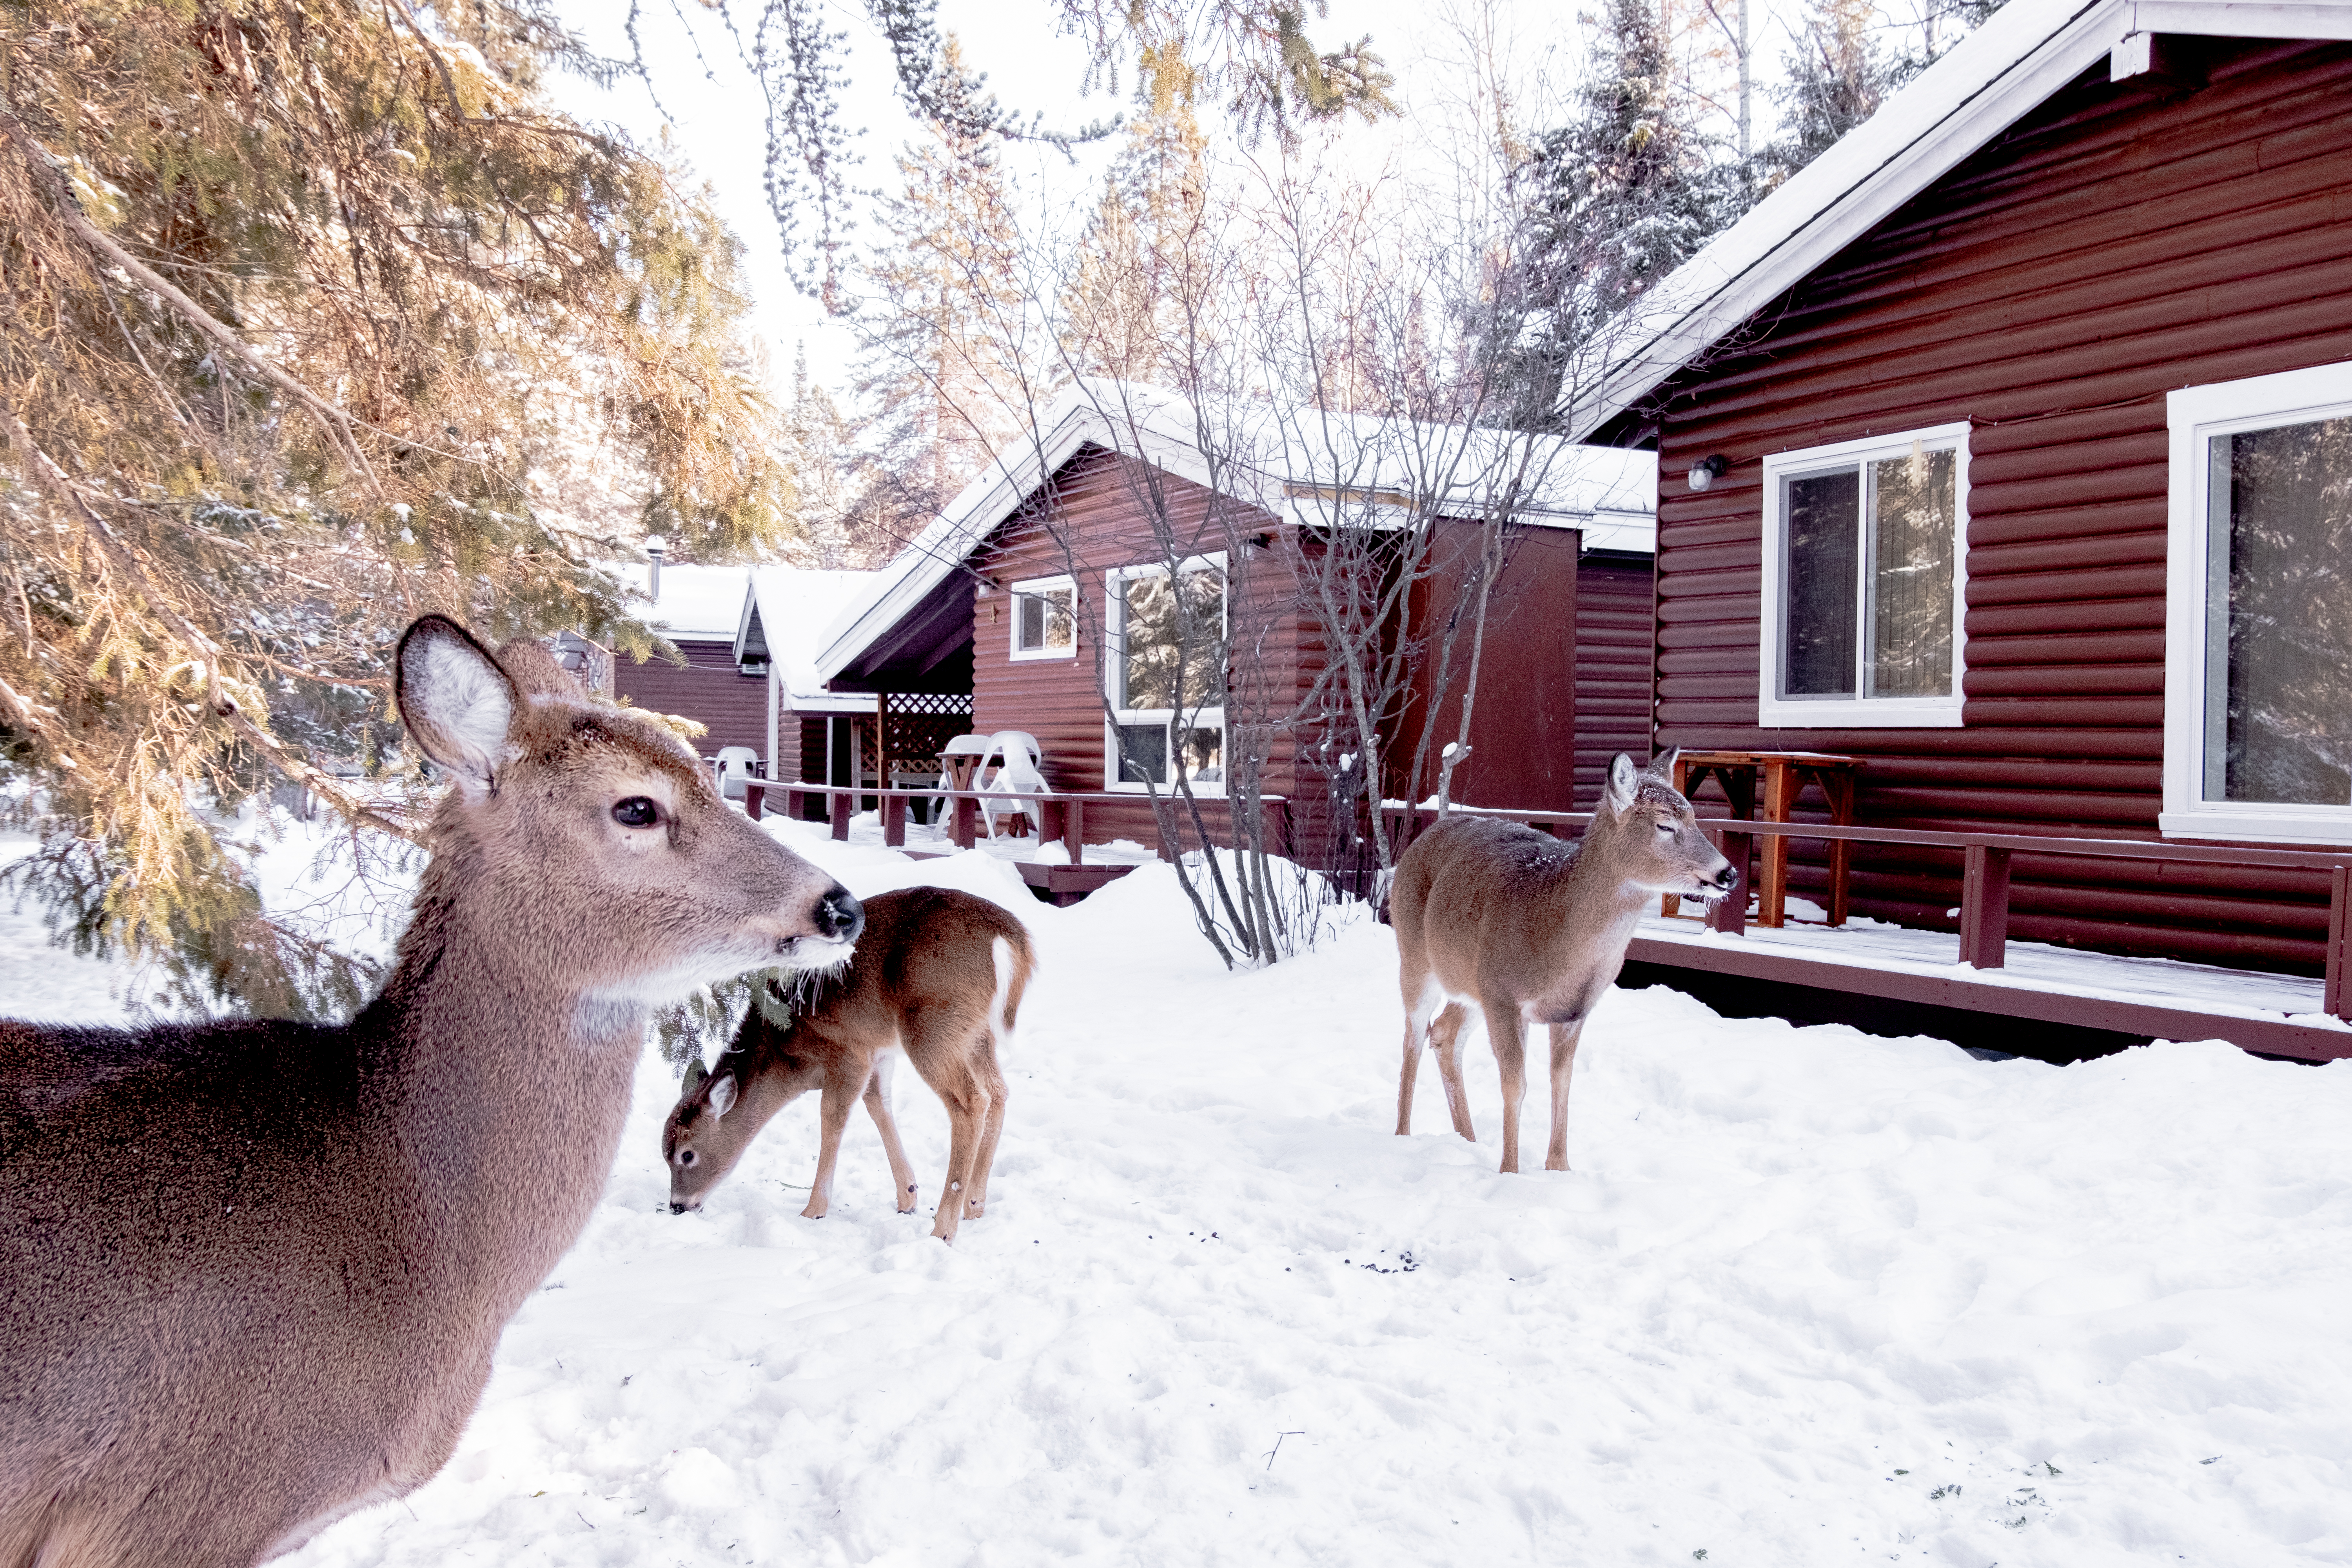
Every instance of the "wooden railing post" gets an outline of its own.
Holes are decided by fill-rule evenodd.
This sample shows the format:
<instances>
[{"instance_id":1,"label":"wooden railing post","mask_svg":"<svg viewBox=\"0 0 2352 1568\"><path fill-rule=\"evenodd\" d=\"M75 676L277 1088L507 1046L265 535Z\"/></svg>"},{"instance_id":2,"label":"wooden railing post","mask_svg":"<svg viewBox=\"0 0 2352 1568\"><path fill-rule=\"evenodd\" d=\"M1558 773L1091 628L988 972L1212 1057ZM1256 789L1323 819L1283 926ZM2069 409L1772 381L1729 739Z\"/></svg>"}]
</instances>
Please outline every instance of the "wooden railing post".
<instances>
[{"instance_id":1,"label":"wooden railing post","mask_svg":"<svg viewBox=\"0 0 2352 1568\"><path fill-rule=\"evenodd\" d=\"M1750 882L1749 867L1752 836L1748 833L1727 831L1722 834L1721 850L1735 871L1735 883L1727 894L1713 905L1709 919L1713 929L1725 934L1742 935L1745 931Z\"/></svg>"},{"instance_id":2,"label":"wooden railing post","mask_svg":"<svg viewBox=\"0 0 2352 1568\"><path fill-rule=\"evenodd\" d=\"M2011 851L1975 844L1965 848L1964 879L1959 937L1959 963L1982 969L2001 968L2005 963L2005 941L2009 918Z\"/></svg>"},{"instance_id":3,"label":"wooden railing post","mask_svg":"<svg viewBox=\"0 0 2352 1568\"><path fill-rule=\"evenodd\" d=\"M760 780L748 780L745 784L744 803L747 816L756 822L764 816L764 798L769 786Z\"/></svg>"},{"instance_id":4,"label":"wooden railing post","mask_svg":"<svg viewBox=\"0 0 2352 1568\"><path fill-rule=\"evenodd\" d=\"M830 794L829 799L831 837L836 840L846 841L849 836L849 825L856 803L856 789L853 787Z\"/></svg>"},{"instance_id":5,"label":"wooden railing post","mask_svg":"<svg viewBox=\"0 0 2352 1568\"><path fill-rule=\"evenodd\" d=\"M1082 864L1084 843L1084 818L1085 802L1073 799L1064 803L1062 831L1063 841L1069 857L1069 864L1074 867Z\"/></svg>"},{"instance_id":6,"label":"wooden railing post","mask_svg":"<svg viewBox=\"0 0 2352 1568\"><path fill-rule=\"evenodd\" d=\"M883 795L882 813L886 846L894 848L904 847L906 836L908 800L901 794L893 793Z\"/></svg>"},{"instance_id":7,"label":"wooden railing post","mask_svg":"<svg viewBox=\"0 0 2352 1568\"><path fill-rule=\"evenodd\" d=\"M960 793L954 797L952 837L959 848L971 849L975 846L978 811L976 799L971 794Z\"/></svg>"},{"instance_id":8,"label":"wooden railing post","mask_svg":"<svg viewBox=\"0 0 2352 1568\"><path fill-rule=\"evenodd\" d=\"M2352 1022L2352 866L2337 865L2331 869L2330 911L2324 974L2324 1012L2334 1017Z\"/></svg>"}]
</instances>

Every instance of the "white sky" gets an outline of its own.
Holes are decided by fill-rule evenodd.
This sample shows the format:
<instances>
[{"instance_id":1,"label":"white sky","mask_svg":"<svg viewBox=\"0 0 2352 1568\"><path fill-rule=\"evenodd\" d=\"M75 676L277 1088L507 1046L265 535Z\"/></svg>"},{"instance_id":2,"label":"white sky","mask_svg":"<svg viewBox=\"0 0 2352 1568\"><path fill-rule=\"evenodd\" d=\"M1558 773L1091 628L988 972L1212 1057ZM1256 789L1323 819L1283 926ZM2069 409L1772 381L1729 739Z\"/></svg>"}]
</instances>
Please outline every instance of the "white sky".
<instances>
[{"instance_id":1,"label":"white sky","mask_svg":"<svg viewBox=\"0 0 2352 1568\"><path fill-rule=\"evenodd\" d=\"M642 29L669 123L639 85L604 93L573 81L559 85L558 98L580 117L617 122L648 146L667 133L715 193L719 211L746 244L746 271L779 384L788 381L795 343L805 342L813 377L837 390L846 384L855 347L849 330L791 287L762 187L765 136L760 97L726 33L699 5L647 6ZM1430 128L1465 79L1459 20L1487 10L1502 35L1524 125L1538 129L1553 122L1539 108L1573 88L1587 35L1575 5L1539 0L1331 0L1329 16L1311 24L1310 34L1324 47L1367 34L1396 78L1404 116L1370 128L1353 122L1335 134L1326 155L1364 174L1410 163L1428 146ZM1023 117L1042 109L1049 124L1073 127L1130 110L1125 93L1080 96L1086 55L1077 39L1055 35L1053 0L941 0L940 27L961 38L969 68L987 74L989 89ZM892 157L917 129L891 94L887 51L856 0L831 0L832 25L849 36L845 123L863 131L854 183L867 188L896 186ZM1003 165L1040 211L1089 206L1120 143L1116 138L1080 151L1076 166L1051 149L1021 146L1009 150ZM1803 0L1750 0L1751 47L1760 81L1776 78ZM625 54L625 0L582 0L571 16L606 54ZM1756 142L1769 139L1772 106L1759 86L1753 106ZM683 39L679 13L695 16L709 75ZM1889 0L1888 11L1907 17L1914 0ZM1716 0L1728 17L1736 0Z\"/></svg>"}]
</instances>

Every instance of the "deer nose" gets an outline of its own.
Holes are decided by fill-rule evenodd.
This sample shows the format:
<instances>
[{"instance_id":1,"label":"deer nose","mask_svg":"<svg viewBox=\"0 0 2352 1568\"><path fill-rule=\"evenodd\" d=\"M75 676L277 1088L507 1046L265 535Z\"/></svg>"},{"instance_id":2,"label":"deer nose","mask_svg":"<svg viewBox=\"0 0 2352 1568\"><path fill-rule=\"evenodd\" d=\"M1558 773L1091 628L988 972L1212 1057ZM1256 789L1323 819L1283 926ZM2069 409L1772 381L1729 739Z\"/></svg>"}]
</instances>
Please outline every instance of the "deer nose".
<instances>
[{"instance_id":1,"label":"deer nose","mask_svg":"<svg viewBox=\"0 0 2352 1568\"><path fill-rule=\"evenodd\" d=\"M814 918L818 934L825 939L845 942L854 941L863 929L864 916L860 902L844 888L836 884L819 900Z\"/></svg>"},{"instance_id":2,"label":"deer nose","mask_svg":"<svg viewBox=\"0 0 2352 1568\"><path fill-rule=\"evenodd\" d=\"M1727 862L1713 876L1712 882L1717 889L1727 891L1731 889L1737 879L1737 875L1733 867Z\"/></svg>"},{"instance_id":3,"label":"deer nose","mask_svg":"<svg viewBox=\"0 0 2352 1568\"><path fill-rule=\"evenodd\" d=\"M669 1205L669 1212L674 1215L682 1215L689 1211L690 1205L678 1201L672 1201Z\"/></svg>"}]
</instances>

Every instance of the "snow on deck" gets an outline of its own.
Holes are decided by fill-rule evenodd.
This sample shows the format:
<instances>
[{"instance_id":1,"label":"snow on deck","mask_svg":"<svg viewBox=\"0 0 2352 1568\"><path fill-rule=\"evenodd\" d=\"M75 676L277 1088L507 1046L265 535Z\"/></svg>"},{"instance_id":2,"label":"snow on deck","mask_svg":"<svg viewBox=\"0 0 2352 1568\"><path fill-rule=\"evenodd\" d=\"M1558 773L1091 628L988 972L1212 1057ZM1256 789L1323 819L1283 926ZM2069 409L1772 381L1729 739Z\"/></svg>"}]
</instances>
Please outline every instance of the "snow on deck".
<instances>
[{"instance_id":1,"label":"snow on deck","mask_svg":"<svg viewBox=\"0 0 2352 1568\"><path fill-rule=\"evenodd\" d=\"M1026 819L1000 815L1000 836L992 839L985 835L984 826L976 823L973 851L998 860L1051 865L1069 865L1067 847L1056 837L1041 843L1033 829L1016 837L1012 830L1016 822L1026 829ZM1155 850L1135 840L1119 839L1084 845L1083 864L1090 866L1138 866L1157 861ZM906 826L906 851L915 858L961 854L945 820L934 827L915 821L910 816ZM879 813L868 811L853 816L849 824L848 846L887 852ZM824 825L798 824L824 833Z\"/></svg>"},{"instance_id":2,"label":"snow on deck","mask_svg":"<svg viewBox=\"0 0 2352 1568\"><path fill-rule=\"evenodd\" d=\"M1710 931L1691 910L1673 919L1647 916L1637 931L1643 937L1693 944L1743 943L1803 958L2059 994L2343 1029L2352 1026L2324 1014L2322 980L2233 969L2162 958L2113 955L2012 939L2005 944L2003 968L1979 969L1958 963L1958 935L1905 927L1864 917L1850 917L1843 927L1827 926L1825 911L1806 899L1788 900L1790 924L1777 930L1750 923L1740 936Z\"/></svg>"}]
</instances>

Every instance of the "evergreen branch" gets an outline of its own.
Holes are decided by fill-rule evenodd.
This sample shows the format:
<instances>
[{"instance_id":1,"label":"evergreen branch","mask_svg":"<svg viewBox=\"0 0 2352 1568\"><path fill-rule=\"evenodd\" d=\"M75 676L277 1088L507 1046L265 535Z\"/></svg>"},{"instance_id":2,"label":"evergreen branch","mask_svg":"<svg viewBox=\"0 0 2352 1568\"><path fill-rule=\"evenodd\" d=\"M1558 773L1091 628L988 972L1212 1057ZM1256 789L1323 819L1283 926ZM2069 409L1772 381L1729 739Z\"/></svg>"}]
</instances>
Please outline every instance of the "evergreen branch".
<instances>
[{"instance_id":1,"label":"evergreen branch","mask_svg":"<svg viewBox=\"0 0 2352 1568\"><path fill-rule=\"evenodd\" d=\"M11 113L0 110L0 129L15 144L37 181L48 186L54 216L84 244L100 252L192 325L309 410L344 449L379 500L384 499L383 490L352 431L354 416L274 364L170 281L142 262L84 216L59 172L59 163Z\"/></svg>"}]
</instances>

